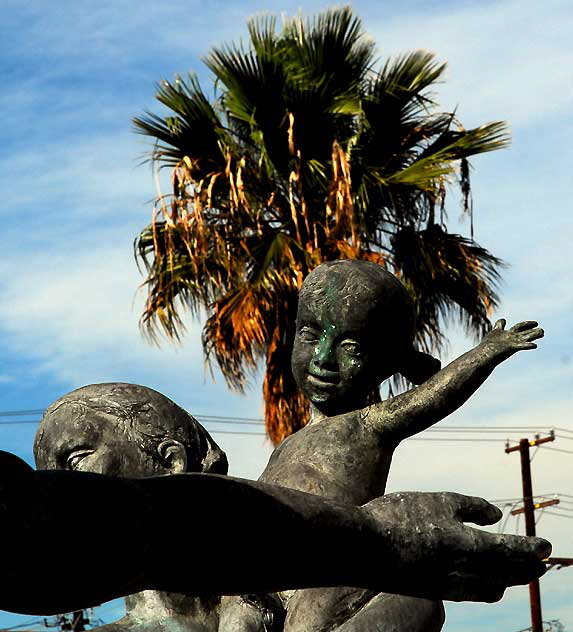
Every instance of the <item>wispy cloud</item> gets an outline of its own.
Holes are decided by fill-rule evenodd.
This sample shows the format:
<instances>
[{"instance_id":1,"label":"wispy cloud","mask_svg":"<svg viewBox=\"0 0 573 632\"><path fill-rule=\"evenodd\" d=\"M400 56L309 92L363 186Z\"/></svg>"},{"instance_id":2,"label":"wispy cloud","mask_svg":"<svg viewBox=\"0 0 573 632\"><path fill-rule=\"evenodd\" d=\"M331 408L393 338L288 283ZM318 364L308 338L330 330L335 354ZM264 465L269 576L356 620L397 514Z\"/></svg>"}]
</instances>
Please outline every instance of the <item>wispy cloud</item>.
<instances>
[{"instance_id":1,"label":"wispy cloud","mask_svg":"<svg viewBox=\"0 0 573 632\"><path fill-rule=\"evenodd\" d=\"M458 105L462 120L471 125L501 118L510 120L514 127L530 124L569 111L573 100L571 69L573 65L573 49L570 44L573 21L570 2L566 0L550 0L542 5L534 0L507 0L499 2L470 2L455 6L445 5L433 8L431 13L425 8L406 8L399 12L380 8L377 19L368 18L367 28L380 46L383 55L402 52L415 48L424 48L435 52L439 59L449 62L447 83L440 92L440 100L450 107Z\"/></svg>"}]
</instances>

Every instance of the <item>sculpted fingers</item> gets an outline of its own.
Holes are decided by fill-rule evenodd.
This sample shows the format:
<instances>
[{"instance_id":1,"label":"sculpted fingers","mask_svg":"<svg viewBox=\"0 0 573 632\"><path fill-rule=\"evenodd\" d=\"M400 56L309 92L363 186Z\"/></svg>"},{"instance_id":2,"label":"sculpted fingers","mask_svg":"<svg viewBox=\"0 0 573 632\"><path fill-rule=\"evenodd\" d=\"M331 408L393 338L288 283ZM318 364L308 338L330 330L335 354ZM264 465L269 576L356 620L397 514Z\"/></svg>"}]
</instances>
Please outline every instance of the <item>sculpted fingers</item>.
<instances>
[{"instance_id":1,"label":"sculpted fingers","mask_svg":"<svg viewBox=\"0 0 573 632\"><path fill-rule=\"evenodd\" d=\"M450 575L446 591L448 600L455 601L475 601L491 603L499 601L503 596L507 585L499 581L491 568L489 572L475 574L464 572L455 572Z\"/></svg>"},{"instance_id":2,"label":"sculpted fingers","mask_svg":"<svg viewBox=\"0 0 573 632\"><path fill-rule=\"evenodd\" d=\"M543 538L535 537L525 537L506 535L504 537L504 545L510 547L515 554L517 558L528 559L536 559L540 561L544 560L551 554L552 546L548 541Z\"/></svg>"},{"instance_id":3,"label":"sculpted fingers","mask_svg":"<svg viewBox=\"0 0 573 632\"><path fill-rule=\"evenodd\" d=\"M538 326L538 322L536 321L523 321L518 323L511 327L511 331L514 332L519 332L534 328Z\"/></svg>"},{"instance_id":4,"label":"sculpted fingers","mask_svg":"<svg viewBox=\"0 0 573 632\"><path fill-rule=\"evenodd\" d=\"M513 326L510 331L515 335L518 341L518 347L521 349L534 349L538 346L532 342L544 336L544 330L538 326L537 321L524 321Z\"/></svg>"},{"instance_id":5,"label":"sculpted fingers","mask_svg":"<svg viewBox=\"0 0 573 632\"><path fill-rule=\"evenodd\" d=\"M496 354L503 360L518 351L536 349L537 345L533 341L541 338L545 335L543 329L539 327L537 321L526 321L520 322L513 326L509 329L505 331L506 319L500 319L496 323L491 332L487 335L485 339L496 350Z\"/></svg>"},{"instance_id":6,"label":"sculpted fingers","mask_svg":"<svg viewBox=\"0 0 573 632\"><path fill-rule=\"evenodd\" d=\"M501 510L482 498L458 495L458 508L456 514L460 521L465 522L471 522L481 526L491 525L497 523L503 515Z\"/></svg>"},{"instance_id":7,"label":"sculpted fingers","mask_svg":"<svg viewBox=\"0 0 573 632\"><path fill-rule=\"evenodd\" d=\"M522 340L531 341L544 337L544 330L541 328L533 328L535 329L528 330L522 333L520 337Z\"/></svg>"},{"instance_id":8,"label":"sculpted fingers","mask_svg":"<svg viewBox=\"0 0 573 632\"><path fill-rule=\"evenodd\" d=\"M496 568L497 577L507 585L517 585L526 584L545 573L546 569L544 561L551 553L551 544L542 538L525 537L501 534L492 534L480 532L478 537L481 541L476 548L478 555L478 562L488 567Z\"/></svg>"},{"instance_id":9,"label":"sculpted fingers","mask_svg":"<svg viewBox=\"0 0 573 632\"><path fill-rule=\"evenodd\" d=\"M545 559L550 555L552 549L551 545L547 540L537 537L528 537L504 534L494 534L472 529L482 539L483 554L486 555L490 554L499 558L505 556L517 562L538 561Z\"/></svg>"},{"instance_id":10,"label":"sculpted fingers","mask_svg":"<svg viewBox=\"0 0 573 632\"><path fill-rule=\"evenodd\" d=\"M473 540L473 545L469 545L455 562L454 569L448 574L444 589L447 598L456 601L466 600L492 602L500 600L507 587L526 584L543 575L546 569L543 559L549 554L551 548L548 542L539 538L530 538L492 534L465 527L466 533Z\"/></svg>"}]
</instances>

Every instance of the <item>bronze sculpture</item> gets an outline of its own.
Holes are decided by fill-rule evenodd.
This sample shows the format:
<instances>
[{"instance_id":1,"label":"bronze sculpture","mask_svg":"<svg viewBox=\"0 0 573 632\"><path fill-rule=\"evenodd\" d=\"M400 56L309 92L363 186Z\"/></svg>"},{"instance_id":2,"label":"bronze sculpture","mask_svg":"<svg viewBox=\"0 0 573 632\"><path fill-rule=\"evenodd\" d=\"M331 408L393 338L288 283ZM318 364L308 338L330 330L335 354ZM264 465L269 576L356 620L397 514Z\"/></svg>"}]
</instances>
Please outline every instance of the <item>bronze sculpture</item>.
<instances>
[{"instance_id":1,"label":"bronze sculpture","mask_svg":"<svg viewBox=\"0 0 573 632\"><path fill-rule=\"evenodd\" d=\"M300 292L292 367L297 384L311 402L311 423L288 438L275 451L259 480L317 494L339 501L360 505L384 494L393 452L402 440L436 423L454 411L472 395L498 364L519 350L536 348L534 341L544 335L533 321L521 323L506 332L501 320L479 345L441 370L439 361L414 349L414 309L409 295L399 280L379 265L364 261L339 260L318 265L304 281ZM285 629L291 632L321 632L329 630L358 630L396 630L428 632L441 630L444 618L441 604L399 596L377 595L371 591L334 588L303 591L286 597L288 612ZM421 385L387 401L368 405L368 399L381 382L399 372Z\"/></svg>"},{"instance_id":2,"label":"bronze sculpture","mask_svg":"<svg viewBox=\"0 0 573 632\"><path fill-rule=\"evenodd\" d=\"M82 387L60 398L47 408L37 432L34 444L34 455L37 468L41 470L70 470L94 472L110 476L128 476L138 478L193 472L226 474L228 467L226 456L209 434L192 416L163 395L147 387L122 383L108 383ZM217 632L219 625L219 611L220 599L219 595L197 596L176 592L146 590L126 597L126 615L119 621L97 628L101 632L152 632L190 630Z\"/></svg>"},{"instance_id":3,"label":"bronze sculpture","mask_svg":"<svg viewBox=\"0 0 573 632\"><path fill-rule=\"evenodd\" d=\"M211 474L188 473L149 479L126 479L125 459L105 461L109 477L83 472L33 471L11 454L1 454L0 534L26 546L25 553L52 569L50 586L22 571L26 563L6 550L0 607L27 613L48 613L85 607L114 597L149 590L206 596L316 587L314 593L300 591L289 606L289 624L293 630L312 617L312 600L361 603L364 612L378 609L384 591L428 599L467 599L491 601L499 599L508 585L527 582L544 571L542 560L549 551L546 541L490 534L461 525L464 520L488 525L500 518L500 512L483 500L452 494L392 494L381 498L393 448L402 439L436 422L464 402L500 361L522 348L534 348L533 340L543 335L534 323L524 323L506 332L501 322L478 348L458 360L419 388L391 400L365 408L365 395L382 379L400 370L419 382L439 368L434 361L413 351L407 318L397 318L404 336L383 328L396 316L374 297L364 310L364 292L379 292L366 263L337 262L320 266L303 288L293 367L316 412L311 424L285 441L274 453L260 484ZM63 552L83 545L90 548L93 559L115 566L112 576L96 565L79 585L57 566ZM94 453L77 444L64 461L73 471L89 463ZM266 550L276 538L284 543L280 564L267 565L257 552ZM86 501L95 507L79 532L66 523L64 511L79 516ZM181 548L171 565L163 557L165 542L186 539L199 545ZM182 452L170 441L161 449L166 462L176 463ZM325 589L320 586L357 586L355 593ZM361 629L357 618L339 630ZM51 543L48 547L37 544L39 532ZM342 284L321 277L327 269ZM324 622L321 612L316 618L317 631ZM222 526L232 521L232 533ZM306 290L317 299L305 300ZM355 275L357 267L368 272ZM391 290L400 299L400 289Z\"/></svg>"}]
</instances>

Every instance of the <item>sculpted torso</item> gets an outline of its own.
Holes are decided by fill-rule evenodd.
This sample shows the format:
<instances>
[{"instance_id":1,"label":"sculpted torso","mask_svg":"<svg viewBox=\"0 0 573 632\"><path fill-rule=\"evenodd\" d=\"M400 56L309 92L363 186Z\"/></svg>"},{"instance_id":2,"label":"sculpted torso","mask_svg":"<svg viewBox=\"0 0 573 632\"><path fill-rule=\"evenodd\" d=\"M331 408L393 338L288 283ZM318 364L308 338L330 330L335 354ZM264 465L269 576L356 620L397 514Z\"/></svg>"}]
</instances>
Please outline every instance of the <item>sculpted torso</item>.
<instances>
[{"instance_id":1,"label":"sculpted torso","mask_svg":"<svg viewBox=\"0 0 573 632\"><path fill-rule=\"evenodd\" d=\"M384 493L394 447L390 441L384 441L384 434L363 420L357 411L333 418L316 420L285 440L276 448L259 480L263 482L278 484L343 502L361 505Z\"/></svg>"}]
</instances>

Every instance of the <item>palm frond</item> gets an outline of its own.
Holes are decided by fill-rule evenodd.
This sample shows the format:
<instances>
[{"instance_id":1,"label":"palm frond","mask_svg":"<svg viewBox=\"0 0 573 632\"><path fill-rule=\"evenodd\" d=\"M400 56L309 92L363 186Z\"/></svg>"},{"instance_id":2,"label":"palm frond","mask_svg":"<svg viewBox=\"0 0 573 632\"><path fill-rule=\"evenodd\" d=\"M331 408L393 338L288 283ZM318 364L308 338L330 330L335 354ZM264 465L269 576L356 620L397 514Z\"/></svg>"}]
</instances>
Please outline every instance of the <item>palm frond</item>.
<instances>
[{"instance_id":1,"label":"palm frond","mask_svg":"<svg viewBox=\"0 0 573 632\"><path fill-rule=\"evenodd\" d=\"M174 84L164 80L159 84L156 94L157 100L174 112L175 116L162 117L148 112L141 118L135 117L133 121L136 132L155 139L157 145L150 156L154 159L160 161L162 165L174 167L187 156L197 168L201 164L203 172L212 169L216 166L220 167L224 157L221 153L219 143L223 126L218 116L202 91L195 76L190 75L187 82L179 78Z\"/></svg>"},{"instance_id":2,"label":"palm frond","mask_svg":"<svg viewBox=\"0 0 573 632\"><path fill-rule=\"evenodd\" d=\"M284 30L284 37L291 46L287 47L288 55L286 65L290 77L303 89L311 89L319 94L332 105L336 106L337 102L350 96L357 97L371 66L374 47L373 42L365 37L360 19L353 15L349 7L333 9L320 14L313 20L294 19L287 23Z\"/></svg>"},{"instance_id":3,"label":"palm frond","mask_svg":"<svg viewBox=\"0 0 573 632\"><path fill-rule=\"evenodd\" d=\"M402 229L393 237L393 264L402 281L409 287L415 300L418 324L417 334L419 343L427 350L439 350L443 339L441 332L443 323L451 314L455 314L471 334L478 338L483 336L490 326L489 317L498 304L498 290L500 279L500 268L504 265L502 261L474 242L456 234L447 233L441 226L435 224L419 232L411 228Z\"/></svg>"},{"instance_id":4,"label":"palm frond","mask_svg":"<svg viewBox=\"0 0 573 632\"><path fill-rule=\"evenodd\" d=\"M385 105L389 108L398 109L402 112L402 116L405 120L415 113L419 114L422 109L427 109L434 104L431 93L426 91L441 79L448 64L436 62L434 53L422 50L416 50L396 57L387 61L369 87L368 96L374 102Z\"/></svg>"},{"instance_id":5,"label":"palm frond","mask_svg":"<svg viewBox=\"0 0 573 632\"><path fill-rule=\"evenodd\" d=\"M203 342L207 361L213 354L229 386L242 391L249 373L253 373L261 356L268 355L269 342L277 326L276 321L282 315L277 306L281 304L285 295L296 296L298 288L297 260L300 256L293 247L293 240L283 233L267 234L267 242L258 241L248 260L242 285L227 292L212 304L213 313L206 323L203 333Z\"/></svg>"},{"instance_id":6,"label":"palm frond","mask_svg":"<svg viewBox=\"0 0 573 632\"><path fill-rule=\"evenodd\" d=\"M263 396L265 403L265 421L269 438L276 444L301 428L309 421L309 409L307 400L298 389L290 368L290 358L294 340L297 298L297 291L293 289L288 293L276 298L274 324L267 348L265 363L266 370L263 385Z\"/></svg>"}]
</instances>

